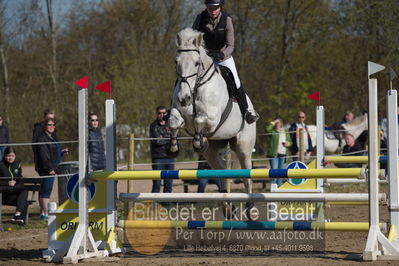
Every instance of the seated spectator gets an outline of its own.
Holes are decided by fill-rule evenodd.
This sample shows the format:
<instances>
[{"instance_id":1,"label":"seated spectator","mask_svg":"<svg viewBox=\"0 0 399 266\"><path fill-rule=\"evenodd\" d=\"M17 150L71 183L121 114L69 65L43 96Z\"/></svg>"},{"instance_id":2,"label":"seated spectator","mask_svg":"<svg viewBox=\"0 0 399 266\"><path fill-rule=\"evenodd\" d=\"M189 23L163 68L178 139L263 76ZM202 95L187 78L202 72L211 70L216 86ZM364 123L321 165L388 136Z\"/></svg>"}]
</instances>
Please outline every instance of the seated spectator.
<instances>
[{"instance_id":1,"label":"seated spectator","mask_svg":"<svg viewBox=\"0 0 399 266\"><path fill-rule=\"evenodd\" d=\"M353 135L348 133L346 134L345 135L345 142L346 144L343 149L343 155L346 156L359 156L363 155L363 149L361 145L357 142L355 140ZM362 166L361 164L355 163L336 163L336 166L340 168L358 168Z\"/></svg>"},{"instance_id":2,"label":"seated spectator","mask_svg":"<svg viewBox=\"0 0 399 266\"><path fill-rule=\"evenodd\" d=\"M342 124L343 124L353 120L354 118L354 114L350 111L346 111L346 112L341 122L339 123Z\"/></svg>"},{"instance_id":3,"label":"seated spectator","mask_svg":"<svg viewBox=\"0 0 399 266\"><path fill-rule=\"evenodd\" d=\"M200 193L204 193L205 191L206 186L208 183L214 183L218 188L219 193L221 190L221 180L218 178L214 178L216 179L199 179L198 182L198 188L197 192ZM200 155L198 160L200 161L198 165L198 170L202 170L211 169L211 168L203 155Z\"/></svg>"},{"instance_id":4,"label":"seated spectator","mask_svg":"<svg viewBox=\"0 0 399 266\"><path fill-rule=\"evenodd\" d=\"M0 177L9 177L9 179L0 179L0 191L2 194L2 204L16 206L16 211L14 216L11 221L16 222L14 223L24 224L28 205L27 199L28 195L28 192L24 185L22 177L22 169L20 163L16 161L16 154L14 148L8 146L4 151L4 156L0 164Z\"/></svg>"}]
</instances>

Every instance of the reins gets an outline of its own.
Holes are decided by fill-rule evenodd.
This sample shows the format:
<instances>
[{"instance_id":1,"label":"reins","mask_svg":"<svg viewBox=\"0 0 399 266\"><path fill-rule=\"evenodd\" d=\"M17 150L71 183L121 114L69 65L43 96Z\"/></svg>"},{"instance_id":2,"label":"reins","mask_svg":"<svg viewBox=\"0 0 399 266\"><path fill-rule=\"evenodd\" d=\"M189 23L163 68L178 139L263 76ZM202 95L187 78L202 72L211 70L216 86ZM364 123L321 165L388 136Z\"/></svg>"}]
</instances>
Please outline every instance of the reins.
<instances>
[{"instance_id":1,"label":"reins","mask_svg":"<svg viewBox=\"0 0 399 266\"><path fill-rule=\"evenodd\" d=\"M176 74L181 80L181 82L187 83L190 89L190 93L192 97L193 110L193 114L195 117L197 113L196 108L195 100L198 92L198 88L202 86L211 80L215 73L217 72L219 73L218 69L215 63L212 60L212 63L201 77L199 74L201 65L204 70L204 67L202 60L198 67L197 72L187 76L182 76L176 69ZM213 132L203 135L208 138L212 137L223 124L227 119L232 109L233 104L231 99L229 98L225 108L221 116L219 123ZM178 49L177 51L178 53L185 52L197 52L200 56L200 51L197 49ZM188 79L197 76L195 83L194 88L191 88L190 84L188 83ZM212 67L213 65L213 72L209 76L204 82L203 80L208 74ZM191 134L186 128L186 132L192 136L195 134ZM242 125L240 129L242 129Z\"/></svg>"}]
</instances>

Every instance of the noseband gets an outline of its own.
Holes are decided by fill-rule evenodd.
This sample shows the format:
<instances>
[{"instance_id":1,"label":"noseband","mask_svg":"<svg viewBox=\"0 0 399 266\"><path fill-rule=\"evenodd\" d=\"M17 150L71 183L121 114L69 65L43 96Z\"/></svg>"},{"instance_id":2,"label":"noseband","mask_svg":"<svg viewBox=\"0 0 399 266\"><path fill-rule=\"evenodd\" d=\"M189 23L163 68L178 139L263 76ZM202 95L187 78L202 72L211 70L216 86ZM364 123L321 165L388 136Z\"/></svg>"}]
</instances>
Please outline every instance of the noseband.
<instances>
[{"instance_id":1,"label":"noseband","mask_svg":"<svg viewBox=\"0 0 399 266\"><path fill-rule=\"evenodd\" d=\"M180 78L182 83L187 83L187 84L190 88L190 92L192 97L194 112L196 115L195 100L199 86L200 87L209 81L213 76L217 70L216 66L215 65L213 61L212 63L202 76L199 75L200 70L200 66L202 66L203 71L205 69L202 61L200 59L200 63L198 67L197 72L187 76L183 76L176 70L177 77ZM195 52L199 54L200 56L200 51L197 49L181 49L177 50L178 53L187 52ZM196 79L194 87L195 88L191 88L190 84L188 83L188 79L196 76ZM211 75L204 81L203 82L204 77L208 74L213 65L214 69Z\"/></svg>"},{"instance_id":2,"label":"noseband","mask_svg":"<svg viewBox=\"0 0 399 266\"><path fill-rule=\"evenodd\" d=\"M197 114L196 107L196 103L195 105L198 89L198 88L210 81L216 72L219 72L216 65L212 60L212 63L204 73L201 77L200 74L200 68L202 65L202 69L205 70L203 62L200 59L200 63L198 66L197 72L187 76L182 76L176 69L176 73L181 82L187 83L190 89L191 98L192 96L193 112L194 118ZM213 132L206 134L198 133L192 134L186 130L188 134L193 136L199 134L201 141L202 139L201 135L209 138L212 137L221 126L230 114L233 105L231 99L229 99L226 105L226 107L222 114L221 119L215 130ZM200 55L199 49L181 49L177 50L178 53L187 52L195 52ZM191 88L190 84L188 83L188 79L196 76L196 80L195 83L194 88ZM213 65L213 71L206 80L203 80L208 74L212 67ZM244 124L244 119L242 125L240 131Z\"/></svg>"}]
</instances>

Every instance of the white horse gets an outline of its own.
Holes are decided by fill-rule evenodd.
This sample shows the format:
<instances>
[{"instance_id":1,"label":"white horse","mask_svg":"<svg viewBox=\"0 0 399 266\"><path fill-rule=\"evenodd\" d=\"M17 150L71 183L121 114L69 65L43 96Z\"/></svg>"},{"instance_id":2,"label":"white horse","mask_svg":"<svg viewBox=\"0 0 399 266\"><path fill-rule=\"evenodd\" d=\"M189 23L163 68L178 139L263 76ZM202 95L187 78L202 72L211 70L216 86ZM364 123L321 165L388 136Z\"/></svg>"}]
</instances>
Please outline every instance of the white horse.
<instances>
[{"instance_id":1,"label":"white horse","mask_svg":"<svg viewBox=\"0 0 399 266\"><path fill-rule=\"evenodd\" d=\"M339 149L342 150L345 143L343 139L345 133L349 133L353 135L356 140L364 131L368 129L368 123L367 114L363 114L348 122L341 125L339 125L343 127L334 127L333 125L333 130L326 130L324 135L325 147L325 152L335 152ZM310 134L313 146L317 145L316 144L317 127L314 125L308 125L309 134Z\"/></svg>"},{"instance_id":2,"label":"white horse","mask_svg":"<svg viewBox=\"0 0 399 266\"><path fill-rule=\"evenodd\" d=\"M178 78L174 91L171 112L168 123L172 131L171 151L176 152L178 148L177 141L178 130L184 128L189 135L193 136L193 148L203 154L213 169L226 169L225 161L219 155L219 151L226 148L227 144L230 143L230 148L236 153L242 169L251 169L252 165L251 157L256 138L256 122L249 125L243 120L238 104L229 97L226 83L217 64L208 56L204 47L203 34L190 28L186 28L178 33L177 38L176 70ZM244 184L248 193L252 193L252 180L245 180ZM247 96L249 108L253 105ZM222 186L225 190L225 181ZM247 203L247 207L253 205Z\"/></svg>"}]
</instances>

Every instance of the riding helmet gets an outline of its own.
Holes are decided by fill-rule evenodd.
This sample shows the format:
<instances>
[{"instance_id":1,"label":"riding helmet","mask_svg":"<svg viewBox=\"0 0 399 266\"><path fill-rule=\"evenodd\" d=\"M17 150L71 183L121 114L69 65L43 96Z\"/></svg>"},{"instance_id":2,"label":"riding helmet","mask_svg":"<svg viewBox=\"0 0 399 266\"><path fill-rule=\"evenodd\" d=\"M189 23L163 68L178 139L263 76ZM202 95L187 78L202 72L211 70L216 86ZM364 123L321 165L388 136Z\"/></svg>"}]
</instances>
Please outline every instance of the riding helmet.
<instances>
[{"instance_id":1,"label":"riding helmet","mask_svg":"<svg viewBox=\"0 0 399 266\"><path fill-rule=\"evenodd\" d=\"M224 4L224 0L206 0L204 1L205 5L210 6L223 6Z\"/></svg>"}]
</instances>

